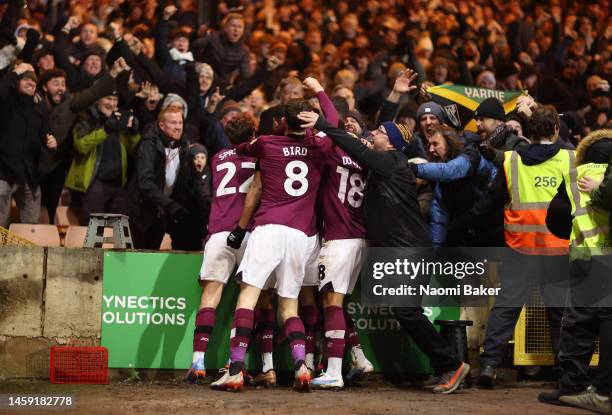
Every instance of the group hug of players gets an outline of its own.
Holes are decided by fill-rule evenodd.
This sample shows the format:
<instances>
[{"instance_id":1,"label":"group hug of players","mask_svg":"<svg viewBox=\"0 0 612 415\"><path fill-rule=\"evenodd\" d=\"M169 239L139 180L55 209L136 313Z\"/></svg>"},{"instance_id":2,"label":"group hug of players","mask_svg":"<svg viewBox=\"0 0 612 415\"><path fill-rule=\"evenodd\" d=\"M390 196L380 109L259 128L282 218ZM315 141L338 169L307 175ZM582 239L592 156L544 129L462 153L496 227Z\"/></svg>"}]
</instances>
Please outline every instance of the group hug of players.
<instances>
[{"instance_id":1,"label":"group hug of players","mask_svg":"<svg viewBox=\"0 0 612 415\"><path fill-rule=\"evenodd\" d=\"M282 134L255 138L255 126L250 117L240 115L224 127L233 147L216 154L211 160L213 200L200 275L203 290L195 327L193 361L185 380L200 383L205 377L205 354L215 322L215 314L224 288L237 265L236 279L241 283L231 331L229 364L211 387L218 390L241 391L246 383L245 356L252 338L258 339L263 369L251 382L257 385L273 386L276 382L272 353L278 311L291 352L295 373L294 390L307 392L311 388L336 389L344 387L344 380L355 380L372 371L373 367L364 354L354 324L343 308L343 299L355 287L367 246L367 238L361 209L367 172L323 133L304 128L298 114L313 110L306 100L292 100L285 105ZM303 84L317 95L322 115L335 127L339 122L338 114L317 80L308 77ZM325 351L324 369L316 378L314 356L319 317L319 303L322 308ZM344 379L342 373L342 360L348 347L353 365ZM450 393L457 387L440 384L433 392ZM278 310L272 308L273 293L278 296ZM320 301L315 300L318 289Z\"/></svg>"}]
</instances>

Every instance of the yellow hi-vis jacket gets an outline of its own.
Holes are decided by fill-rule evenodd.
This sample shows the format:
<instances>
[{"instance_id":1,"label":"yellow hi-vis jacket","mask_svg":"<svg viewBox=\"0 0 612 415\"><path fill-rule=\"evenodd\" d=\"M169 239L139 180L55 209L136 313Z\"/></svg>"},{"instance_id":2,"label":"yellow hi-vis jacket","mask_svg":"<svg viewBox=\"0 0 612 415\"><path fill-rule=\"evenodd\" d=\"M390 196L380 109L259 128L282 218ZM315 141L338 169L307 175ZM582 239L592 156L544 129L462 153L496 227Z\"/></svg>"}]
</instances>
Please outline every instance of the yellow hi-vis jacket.
<instances>
[{"instance_id":1,"label":"yellow hi-vis jacket","mask_svg":"<svg viewBox=\"0 0 612 415\"><path fill-rule=\"evenodd\" d=\"M506 244L517 251L527 254L540 255L562 255L568 252L568 241L554 236L548 229L546 225L546 217L548 206L555 195L564 175L574 164L575 156L572 150L560 149L556 155L542 163L535 165L525 165L516 151L505 151L504 167L510 199L504 210L504 227Z\"/></svg>"},{"instance_id":2,"label":"yellow hi-vis jacket","mask_svg":"<svg viewBox=\"0 0 612 415\"><path fill-rule=\"evenodd\" d=\"M578 180L587 175L596 180L602 180L608 165L596 163L588 163L573 168L564 174L565 185L571 204L573 218L570 239L570 262L579 259L588 260L594 255L612 255L612 246L610 234L610 212L593 208L590 203L591 197L590 193L580 192L578 188Z\"/></svg>"}]
</instances>

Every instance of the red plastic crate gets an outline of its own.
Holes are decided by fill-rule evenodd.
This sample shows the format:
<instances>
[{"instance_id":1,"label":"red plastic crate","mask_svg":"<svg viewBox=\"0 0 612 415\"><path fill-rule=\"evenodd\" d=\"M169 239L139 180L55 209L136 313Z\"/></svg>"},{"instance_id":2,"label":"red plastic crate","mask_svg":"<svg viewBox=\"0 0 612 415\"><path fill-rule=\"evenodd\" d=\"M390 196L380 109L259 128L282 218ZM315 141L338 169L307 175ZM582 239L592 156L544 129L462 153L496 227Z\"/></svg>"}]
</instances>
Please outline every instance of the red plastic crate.
<instances>
[{"instance_id":1,"label":"red plastic crate","mask_svg":"<svg viewBox=\"0 0 612 415\"><path fill-rule=\"evenodd\" d=\"M51 383L62 384L108 384L108 351L105 347L93 346L85 347L63 346L52 346L50 354L50 377Z\"/></svg>"}]
</instances>

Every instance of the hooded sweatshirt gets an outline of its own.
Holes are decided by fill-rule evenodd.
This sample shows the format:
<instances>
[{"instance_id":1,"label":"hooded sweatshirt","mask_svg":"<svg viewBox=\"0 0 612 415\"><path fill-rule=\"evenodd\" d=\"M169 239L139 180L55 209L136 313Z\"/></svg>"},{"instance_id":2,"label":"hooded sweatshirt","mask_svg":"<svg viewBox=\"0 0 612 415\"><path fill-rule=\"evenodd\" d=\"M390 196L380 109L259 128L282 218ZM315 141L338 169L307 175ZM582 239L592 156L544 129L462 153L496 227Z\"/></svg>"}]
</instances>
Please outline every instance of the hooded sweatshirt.
<instances>
[{"instance_id":1,"label":"hooded sweatshirt","mask_svg":"<svg viewBox=\"0 0 612 415\"><path fill-rule=\"evenodd\" d=\"M169 93L164 99L162 103L161 109L162 111L174 103L177 103L182 105L183 109L183 119L185 120L187 119L188 111L188 107L187 103L180 95L173 93Z\"/></svg>"}]
</instances>

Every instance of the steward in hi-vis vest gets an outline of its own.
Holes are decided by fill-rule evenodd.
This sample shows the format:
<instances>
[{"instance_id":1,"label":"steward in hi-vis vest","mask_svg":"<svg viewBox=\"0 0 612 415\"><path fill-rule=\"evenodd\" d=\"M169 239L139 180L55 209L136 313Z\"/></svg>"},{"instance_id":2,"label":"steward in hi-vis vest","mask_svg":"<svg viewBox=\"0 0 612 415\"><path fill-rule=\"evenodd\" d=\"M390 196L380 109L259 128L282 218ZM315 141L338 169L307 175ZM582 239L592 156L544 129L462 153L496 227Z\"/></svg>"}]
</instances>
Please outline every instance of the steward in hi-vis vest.
<instances>
[{"instance_id":1,"label":"steward in hi-vis vest","mask_svg":"<svg viewBox=\"0 0 612 415\"><path fill-rule=\"evenodd\" d=\"M504 209L504 226L506 245L525 254L547 254L558 255L563 253L567 248L567 240L555 237L547 228L545 222L547 209L563 177L574 163L574 154L572 150L559 149L556 153L549 158L538 164L526 164L517 151L506 152L503 166L506 177L506 184L510 198Z\"/></svg>"},{"instance_id":2,"label":"steward in hi-vis vest","mask_svg":"<svg viewBox=\"0 0 612 415\"><path fill-rule=\"evenodd\" d=\"M610 224L610 211L599 209L591 205L591 196L589 192L581 192L578 187L578 181L586 176L599 182L603 180L608 164L604 163L588 163L573 168L564 174L565 187L571 204L572 224L570 236L570 262L577 259L590 260L592 256L611 255Z\"/></svg>"},{"instance_id":3,"label":"steward in hi-vis vest","mask_svg":"<svg viewBox=\"0 0 612 415\"><path fill-rule=\"evenodd\" d=\"M502 251L500 273L501 289L489 316L481 361L481 374L478 380L479 387L492 388L495 369L503 360L507 343L513 334L515 325L524 304L527 304L534 288L538 288L546 305L550 323L550 336L554 352L558 350L560 323L565 292L562 284L557 284L554 279L565 276L557 270L566 268L566 256L568 249L568 240L557 237L546 228L546 210L565 174L573 164L574 153L561 148L559 141L559 117L553 106L540 106L534 111L529 123L531 144L521 146L504 154L503 168L496 177L494 187L488 196L475 204L469 212L461 217L455 225L460 229L473 221L481 221L490 213L504 209L505 244L512 249Z\"/></svg>"},{"instance_id":4,"label":"steward in hi-vis vest","mask_svg":"<svg viewBox=\"0 0 612 415\"><path fill-rule=\"evenodd\" d=\"M612 243L610 235L610 208L612 204L612 193L596 190L598 182L604 180L600 187L611 186L610 178L604 179L605 173L610 170L610 161L612 157L612 129L595 131L581 141L576 151L576 166L564 174L564 179L551 203L547 214L546 223L551 232L561 238L569 237L570 283L570 293L568 305L563 316L563 327L557 364L560 373L559 390L539 398L545 402L557 401L602 413L610 413L610 394L612 386L612 359L607 351L612 350ZM594 379L589 376L589 366L597 337L599 337L599 367ZM596 198L592 198L593 193L598 193Z\"/></svg>"}]
</instances>

